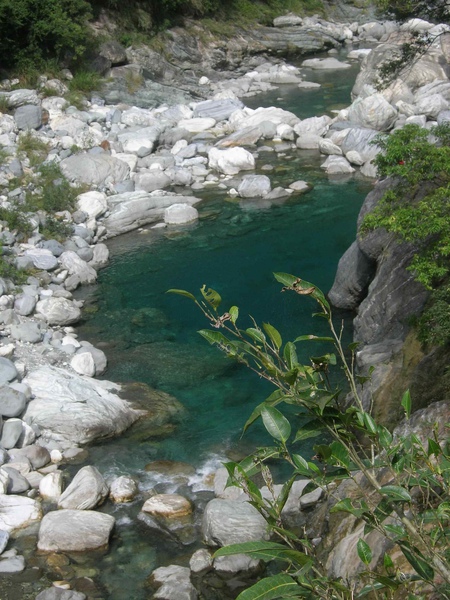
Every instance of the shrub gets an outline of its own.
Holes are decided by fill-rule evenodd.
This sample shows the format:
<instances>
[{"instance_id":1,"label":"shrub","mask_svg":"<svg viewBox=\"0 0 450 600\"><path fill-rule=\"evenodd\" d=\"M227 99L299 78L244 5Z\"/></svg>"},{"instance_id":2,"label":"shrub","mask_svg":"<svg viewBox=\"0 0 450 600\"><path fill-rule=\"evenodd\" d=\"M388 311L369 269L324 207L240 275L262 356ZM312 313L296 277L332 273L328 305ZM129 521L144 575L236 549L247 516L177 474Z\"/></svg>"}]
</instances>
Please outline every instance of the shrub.
<instances>
[{"instance_id":1,"label":"shrub","mask_svg":"<svg viewBox=\"0 0 450 600\"><path fill-rule=\"evenodd\" d=\"M272 384L275 391L255 408L245 424L244 431L260 419L271 438L271 445L260 448L241 462L226 462L230 485L238 486L247 493L250 502L266 520L274 541L235 544L216 551L215 557L244 553L253 558L281 564L273 573L240 594L238 600L274 599L292 597L313 600L347 600L366 597L391 598L397 590L413 594L415 581L429 594L435 591L443 598L450 599L449 531L450 517L450 443L438 437L436 425L427 439L412 432L396 437L385 427L377 424L362 403L358 391L367 378L359 378L353 370L355 345L350 347L351 357L347 357L342 346L342 329L335 330L330 307L323 293L314 285L290 274L276 273L275 277L283 286L282 290L313 298L319 306L319 316L327 320L330 336L301 335L283 344L280 333L268 323L243 329L238 328L239 310L235 305L222 314L218 310L222 300L217 292L203 286L200 300L185 290L169 290L194 300L213 328L198 332L210 343ZM357 554L364 568L357 582L331 578L315 555L315 548L306 537L300 537L284 526L282 513L294 481L300 478L310 480L303 495L319 487L332 496L335 483L343 479L351 480L359 492L351 497L337 498L332 512L349 513L365 525L357 544ZM389 549L377 569L370 568L374 554L365 536L374 530L389 542ZM341 400L341 391L330 384L329 372L336 363L344 371L353 400L350 406ZM328 344L329 350L319 356L311 356L309 365L298 361L296 344ZM271 467L275 461L281 462L290 472L279 493L275 491ZM315 455L311 460L298 452L298 443L311 438L320 440L313 447ZM262 476L271 495L264 498L254 481L255 474ZM407 391L401 402L407 418L411 411L411 399ZM294 408L297 414L288 419L282 411L283 404ZM410 572L405 577L396 561L409 562Z\"/></svg>"},{"instance_id":2,"label":"shrub","mask_svg":"<svg viewBox=\"0 0 450 600\"><path fill-rule=\"evenodd\" d=\"M48 153L48 145L30 131L28 131L19 136L18 147L18 151L24 153L30 161L31 166L36 166L46 158Z\"/></svg>"}]
</instances>

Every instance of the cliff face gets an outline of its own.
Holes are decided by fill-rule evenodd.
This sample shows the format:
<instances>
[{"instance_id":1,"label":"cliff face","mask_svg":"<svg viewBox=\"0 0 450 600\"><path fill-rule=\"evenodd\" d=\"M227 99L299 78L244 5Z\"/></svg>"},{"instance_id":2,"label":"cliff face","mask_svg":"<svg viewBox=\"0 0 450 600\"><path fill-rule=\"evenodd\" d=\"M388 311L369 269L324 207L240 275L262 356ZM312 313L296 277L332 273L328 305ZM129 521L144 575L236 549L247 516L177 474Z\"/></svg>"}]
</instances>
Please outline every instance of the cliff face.
<instances>
[{"instance_id":1,"label":"cliff face","mask_svg":"<svg viewBox=\"0 0 450 600\"><path fill-rule=\"evenodd\" d=\"M428 297L428 291L414 279L414 275L408 269L415 252L414 244L399 242L395 236L380 228L365 235L361 235L361 225L366 214L374 208L392 184L388 179L377 184L373 191L368 194L359 214L357 239L340 259L334 284L328 295L331 302L335 307L357 311L354 321L354 340L361 344L357 354L357 364L361 374L367 374L371 366L375 367L370 382L365 385L362 395L367 409L373 402L373 415L388 427L393 427L403 415L400 404L403 392L410 387L414 410L425 407L431 402L447 399L448 381L445 366L448 362L448 348L424 349L417 339L413 324L416 318L421 315Z\"/></svg>"}]
</instances>

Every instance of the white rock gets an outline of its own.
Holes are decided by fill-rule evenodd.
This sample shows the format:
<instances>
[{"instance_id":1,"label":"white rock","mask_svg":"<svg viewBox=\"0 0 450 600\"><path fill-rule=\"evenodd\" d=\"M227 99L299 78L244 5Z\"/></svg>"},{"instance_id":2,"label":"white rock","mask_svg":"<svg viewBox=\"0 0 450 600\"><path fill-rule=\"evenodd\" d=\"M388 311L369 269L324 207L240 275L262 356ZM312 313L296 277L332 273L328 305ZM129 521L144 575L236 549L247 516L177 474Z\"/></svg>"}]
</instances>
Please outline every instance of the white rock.
<instances>
[{"instance_id":1,"label":"white rock","mask_svg":"<svg viewBox=\"0 0 450 600\"><path fill-rule=\"evenodd\" d=\"M86 510L92 509L103 502L106 498L109 492L109 488L100 472L94 466L85 466L79 470L66 490L63 492L58 501L58 508L63 509Z\"/></svg>"},{"instance_id":2,"label":"white rock","mask_svg":"<svg viewBox=\"0 0 450 600\"><path fill-rule=\"evenodd\" d=\"M294 126L294 130L296 134L300 136L307 133L322 136L328 131L329 125L331 123L331 119L328 115L324 115L319 117L313 117L305 119Z\"/></svg>"},{"instance_id":3,"label":"white rock","mask_svg":"<svg viewBox=\"0 0 450 600\"><path fill-rule=\"evenodd\" d=\"M60 255L59 260L62 267L68 271L70 275L76 275L82 284L87 284L94 283L97 277L97 272L83 260L73 251L65 251Z\"/></svg>"},{"instance_id":4,"label":"white rock","mask_svg":"<svg viewBox=\"0 0 450 600\"><path fill-rule=\"evenodd\" d=\"M416 113L425 115L432 119L436 119L440 112L449 108L449 104L445 98L440 94L433 94L416 102L415 107Z\"/></svg>"},{"instance_id":5,"label":"white rock","mask_svg":"<svg viewBox=\"0 0 450 600\"><path fill-rule=\"evenodd\" d=\"M39 301L36 305L36 312L42 315L50 325L67 325L78 321L81 315L80 309L72 302L64 298L56 298L52 297Z\"/></svg>"},{"instance_id":6,"label":"white rock","mask_svg":"<svg viewBox=\"0 0 450 600\"><path fill-rule=\"evenodd\" d=\"M243 170L253 170L255 167L255 160L252 154L243 148L239 147L235 147L222 150L217 149L219 148L213 148L208 152L209 167L227 175L234 175Z\"/></svg>"},{"instance_id":7,"label":"white rock","mask_svg":"<svg viewBox=\"0 0 450 600\"><path fill-rule=\"evenodd\" d=\"M333 175L345 174L349 174L355 172L355 170L346 159L342 156L329 156L325 162L321 166L321 168L324 168L328 174Z\"/></svg>"},{"instance_id":8,"label":"white rock","mask_svg":"<svg viewBox=\"0 0 450 600\"><path fill-rule=\"evenodd\" d=\"M0 529L10 533L28 526L33 523L40 521L42 517L42 510L39 502L28 497L12 495L0 495Z\"/></svg>"},{"instance_id":9,"label":"white rock","mask_svg":"<svg viewBox=\"0 0 450 600\"><path fill-rule=\"evenodd\" d=\"M301 67L306 67L311 68L315 70L339 70L351 68L351 64L337 60L336 58L331 57L322 59L318 58L304 60Z\"/></svg>"},{"instance_id":10,"label":"white rock","mask_svg":"<svg viewBox=\"0 0 450 600\"><path fill-rule=\"evenodd\" d=\"M61 471L57 470L44 476L39 485L39 492L42 498L55 502L57 502L62 494L63 484L63 476Z\"/></svg>"},{"instance_id":11,"label":"white rock","mask_svg":"<svg viewBox=\"0 0 450 600\"><path fill-rule=\"evenodd\" d=\"M359 98L350 106L348 115L349 121L358 124L363 127L374 129L378 131L386 131L391 129L398 115L397 111L379 92L365 98Z\"/></svg>"},{"instance_id":12,"label":"white rock","mask_svg":"<svg viewBox=\"0 0 450 600\"><path fill-rule=\"evenodd\" d=\"M142 511L157 516L169 518L177 518L192 514L193 509L189 500L178 494L157 494L146 501L142 507Z\"/></svg>"},{"instance_id":13,"label":"white rock","mask_svg":"<svg viewBox=\"0 0 450 600\"><path fill-rule=\"evenodd\" d=\"M138 487L135 480L133 478L126 476L120 476L111 483L110 488L110 498L116 503L124 503L132 501L138 493Z\"/></svg>"},{"instance_id":14,"label":"white rock","mask_svg":"<svg viewBox=\"0 0 450 600\"><path fill-rule=\"evenodd\" d=\"M94 360L92 354L88 352L83 352L75 354L70 363L71 366L78 374L87 376L88 377L94 377L96 369Z\"/></svg>"},{"instance_id":15,"label":"white rock","mask_svg":"<svg viewBox=\"0 0 450 600\"><path fill-rule=\"evenodd\" d=\"M203 118L199 117L197 118L187 119L183 119L178 122L178 127L185 129L192 133L198 133L206 131L214 127L216 123L216 119L205 117L207 118Z\"/></svg>"},{"instance_id":16,"label":"white rock","mask_svg":"<svg viewBox=\"0 0 450 600\"><path fill-rule=\"evenodd\" d=\"M106 194L96 191L90 191L85 193L81 194L77 197L77 208L87 214L89 218L96 218L100 216L105 213L108 207L107 205Z\"/></svg>"},{"instance_id":17,"label":"white rock","mask_svg":"<svg viewBox=\"0 0 450 600\"><path fill-rule=\"evenodd\" d=\"M352 164L359 166L363 165L364 161L360 154L356 151L352 150L348 152L347 151L346 156L347 160Z\"/></svg>"},{"instance_id":18,"label":"white rock","mask_svg":"<svg viewBox=\"0 0 450 600\"><path fill-rule=\"evenodd\" d=\"M180 224L189 223L198 220L198 212L196 208L188 204L184 203L178 203L170 206L165 210L164 217L164 222L167 224Z\"/></svg>"},{"instance_id":19,"label":"white rock","mask_svg":"<svg viewBox=\"0 0 450 600\"><path fill-rule=\"evenodd\" d=\"M330 139L321 138L318 146L319 150L322 154L329 155L342 155L342 149L334 143Z\"/></svg>"}]
</instances>

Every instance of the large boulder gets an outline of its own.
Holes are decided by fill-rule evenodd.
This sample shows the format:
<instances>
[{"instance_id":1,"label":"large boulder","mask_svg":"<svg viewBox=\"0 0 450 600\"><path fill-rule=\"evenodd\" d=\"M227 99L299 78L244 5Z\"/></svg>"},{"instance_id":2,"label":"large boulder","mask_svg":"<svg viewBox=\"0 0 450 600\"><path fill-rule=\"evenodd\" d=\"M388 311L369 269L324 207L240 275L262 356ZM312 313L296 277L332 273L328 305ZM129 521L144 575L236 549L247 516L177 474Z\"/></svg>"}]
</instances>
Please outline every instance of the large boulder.
<instances>
[{"instance_id":1,"label":"large boulder","mask_svg":"<svg viewBox=\"0 0 450 600\"><path fill-rule=\"evenodd\" d=\"M78 209L86 213L89 218L96 218L100 216L105 213L108 207L106 198L106 194L94 190L84 193L80 194L77 198L77 205Z\"/></svg>"},{"instance_id":2,"label":"large boulder","mask_svg":"<svg viewBox=\"0 0 450 600\"><path fill-rule=\"evenodd\" d=\"M166 224L182 224L194 222L198 219L198 212L196 208L188 204L184 203L178 203L172 205L165 210L164 216L164 220Z\"/></svg>"},{"instance_id":3,"label":"large boulder","mask_svg":"<svg viewBox=\"0 0 450 600\"><path fill-rule=\"evenodd\" d=\"M68 180L91 185L104 185L107 183L117 183L122 181L128 177L129 173L129 166L124 162L106 153L96 154L76 154L62 160L60 164L61 171Z\"/></svg>"},{"instance_id":4,"label":"large boulder","mask_svg":"<svg viewBox=\"0 0 450 600\"><path fill-rule=\"evenodd\" d=\"M51 325L68 325L77 322L81 315L80 309L72 302L66 298L50 297L38 302L36 306L36 312L44 317L47 322Z\"/></svg>"},{"instance_id":5,"label":"large boulder","mask_svg":"<svg viewBox=\"0 0 450 600\"><path fill-rule=\"evenodd\" d=\"M359 98L348 108L348 117L349 121L362 127L374 129L378 131L387 131L392 128L398 116L398 111L386 100L382 94L376 93L364 98Z\"/></svg>"},{"instance_id":6,"label":"large boulder","mask_svg":"<svg viewBox=\"0 0 450 600\"><path fill-rule=\"evenodd\" d=\"M67 250L60 255L59 259L61 266L69 272L69 275L76 276L81 284L89 284L94 283L97 277L96 271L90 266L83 259L79 257L77 253L71 250Z\"/></svg>"},{"instance_id":7,"label":"large boulder","mask_svg":"<svg viewBox=\"0 0 450 600\"><path fill-rule=\"evenodd\" d=\"M109 488L100 472L94 466L86 466L79 470L70 484L60 497L58 501L58 508L67 509L88 510L95 507L103 502L106 498L109 492Z\"/></svg>"},{"instance_id":8,"label":"large boulder","mask_svg":"<svg viewBox=\"0 0 450 600\"><path fill-rule=\"evenodd\" d=\"M210 501L207 505L204 512L202 526L202 531L205 543L211 546L224 546L235 543L265 540L269 539L268 527L266 522L257 510L247 502L237 502L218 498Z\"/></svg>"},{"instance_id":9,"label":"large boulder","mask_svg":"<svg viewBox=\"0 0 450 600\"><path fill-rule=\"evenodd\" d=\"M129 192L108 197L108 201L110 209L110 213L103 223L107 230L108 237L112 237L135 229L143 225L158 221L164 218L165 209L175 203L186 203L190 205L197 204L200 200L193 196L183 196L175 194L160 192L154 192L150 193L140 191L136 192Z\"/></svg>"},{"instance_id":10,"label":"large boulder","mask_svg":"<svg viewBox=\"0 0 450 600\"><path fill-rule=\"evenodd\" d=\"M360 303L367 292L367 288L374 275L375 265L366 255L362 253L356 240L340 259L334 283L328 295L329 299L333 306L343 309L354 310Z\"/></svg>"},{"instance_id":11,"label":"large boulder","mask_svg":"<svg viewBox=\"0 0 450 600\"><path fill-rule=\"evenodd\" d=\"M246 198L259 197L266 196L271 190L271 183L269 177L262 175L246 175L242 180L238 188L239 197Z\"/></svg>"},{"instance_id":12,"label":"large boulder","mask_svg":"<svg viewBox=\"0 0 450 600\"><path fill-rule=\"evenodd\" d=\"M22 496L0 494L0 529L10 533L28 526L41 520L42 514L40 503L30 498Z\"/></svg>"},{"instance_id":13,"label":"large boulder","mask_svg":"<svg viewBox=\"0 0 450 600\"><path fill-rule=\"evenodd\" d=\"M240 100L233 98L229 99L207 100L199 103L195 106L193 116L194 118L198 117L205 118L211 118L217 121L228 119L235 110L241 109L245 106Z\"/></svg>"},{"instance_id":14,"label":"large boulder","mask_svg":"<svg viewBox=\"0 0 450 600\"><path fill-rule=\"evenodd\" d=\"M222 150L217 148L213 148L208 152L209 167L218 171L226 175L234 175L243 170L253 170L255 167L255 159L252 154L243 148L239 147L234 147Z\"/></svg>"},{"instance_id":15,"label":"large boulder","mask_svg":"<svg viewBox=\"0 0 450 600\"><path fill-rule=\"evenodd\" d=\"M46 514L41 523L38 540L38 549L47 552L83 552L103 548L108 545L110 535L115 523L114 517L106 514L93 511L75 510L58 510Z\"/></svg>"},{"instance_id":16,"label":"large boulder","mask_svg":"<svg viewBox=\"0 0 450 600\"><path fill-rule=\"evenodd\" d=\"M94 381L58 368L49 366L39 368L28 375L25 381L31 387L34 397L29 403L22 418L37 425L41 430L43 438L59 441L69 446L88 443L97 439L117 435L128 427L142 415L142 411L135 410L126 402L109 390L118 388L113 383L101 381Z\"/></svg>"}]
</instances>

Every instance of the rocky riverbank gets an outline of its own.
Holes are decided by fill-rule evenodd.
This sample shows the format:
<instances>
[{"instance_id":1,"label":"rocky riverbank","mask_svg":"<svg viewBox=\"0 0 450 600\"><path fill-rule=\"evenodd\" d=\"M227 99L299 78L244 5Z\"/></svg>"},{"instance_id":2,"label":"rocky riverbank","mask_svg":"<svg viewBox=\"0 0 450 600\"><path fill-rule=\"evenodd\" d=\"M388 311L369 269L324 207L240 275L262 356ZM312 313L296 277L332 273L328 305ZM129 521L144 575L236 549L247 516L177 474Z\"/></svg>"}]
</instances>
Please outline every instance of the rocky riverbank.
<instances>
[{"instance_id":1,"label":"rocky riverbank","mask_svg":"<svg viewBox=\"0 0 450 600\"><path fill-rule=\"evenodd\" d=\"M305 88L301 69L264 55L277 52L279 38L268 48L263 36L244 49L234 40L229 42L225 56L215 48L201 52L196 70L171 71L165 59L150 49L128 49L120 59L109 57L114 82L103 98L95 94L82 110L67 103L65 82L43 78L41 90L8 89L12 83L5 82L0 98L7 110L0 117L0 143L5 160L0 170L1 207L10 210L26 201L26 194L39 191L38 167L20 150L22 137L29 136L46 148L44 164L56 164L70 182L86 189L77 196L75 209L55 214L73 233L63 241L43 237L46 215L41 212L25 213L33 233L25 240L5 223L0 234L6 260L27 274L26 284L18 286L5 278L1 280L0 413L2 417L0 487L0 573L19 573L27 566L9 538L38 529L38 551L62 555L107 547L115 518L93 510L107 499L120 503L134 499L139 492L132 475L107 483L93 466L82 467L64 491L63 466L85 454L84 444L118 434L149 412L159 424L168 422L182 409L173 398L154 391L137 407L122 399L120 385L93 379L106 370L106 355L78 337L73 326L81 318L82 302L73 297L77 287L95 283L97 271L108 262L107 239L139 227L174 227L197 220L198 190L221 188L245 201L269 204L309 191L308 181L273 188L269 176L254 174L261 148L281 154L316 148L324 157L323 169L332 177L352 176L358 170L363 176L376 177L372 161L379 149L371 143L376 135L411 122L427 127L449 119L450 83L445 74L449 33L440 35L413 80L395 82L381 93L372 88L375 67L411 29L434 26L415 20L399 31L394 23L339 24L290 16L281 18L267 35L272 40L283 30L285 48L301 35L304 52L320 48L309 45L311 38L322 39L320 49L364 41L381 44L375 49L355 50L348 59L365 57L351 106L332 117L323 115L303 120L279 108L248 109L241 98L287 82ZM259 576L261 565L238 556L213 560L208 549L194 553L189 567L167 567L154 572L155 598L234 597L238 583ZM224 472L217 473L214 485L216 497L205 509L201 534L208 547L264 538L267 529L256 512L232 491L224 490ZM357 306L374 274L395 287L405 272L403 262L394 256L395 269L376 259L385 256L390 241L375 239L371 246L354 245L343 262L331 296L335 304ZM145 501L139 518L150 530L189 545L196 537L192 503L179 494L162 494ZM194 102L170 94L145 102L139 94L118 96L117 80L131 78L127 73L152 74L157 64L161 75L172 72L182 90L187 71L204 99ZM364 343L386 342L386 337L404 340L406 328L396 337L388 333L404 322L396 314L386 320L385 310L368 295L366 312L360 308L358 333L364 331L363 321L384 324L384 330L364 337ZM297 525L309 518L313 506L327 498L301 496L305 482L298 482L290 498L287 518ZM86 594L68 590L72 584L66 581L37 595L40 600L58 597L81 600ZM347 68L331 54L329 58L305 61L304 67L327 69ZM207 70L202 57L215 55L218 65L238 68L233 74ZM426 296L419 290L412 292L411 314L420 309ZM379 187L366 199L366 211L383 188ZM320 544L323 532L310 530L311 536ZM177 47L168 46L172 56L180 54L179 35ZM334 560L331 569L345 568ZM51 88L57 95L43 96ZM129 64L114 67L115 60Z\"/></svg>"}]
</instances>

